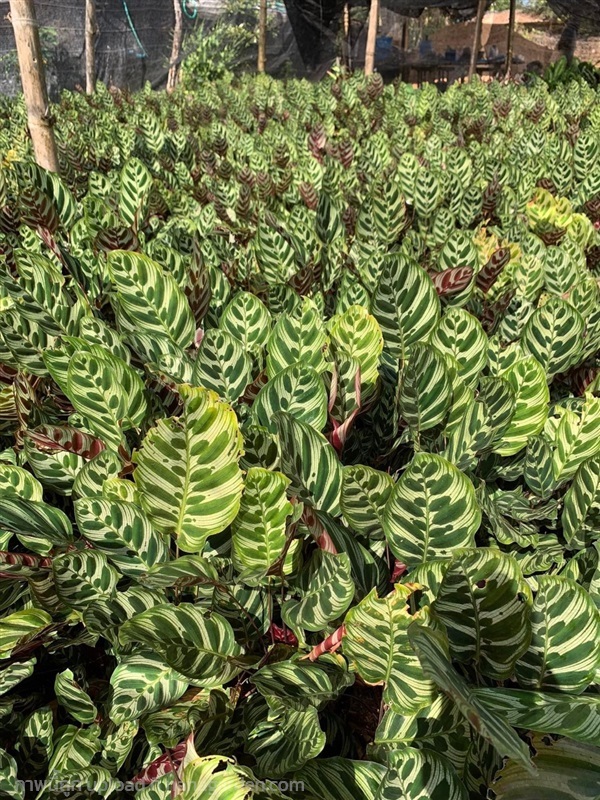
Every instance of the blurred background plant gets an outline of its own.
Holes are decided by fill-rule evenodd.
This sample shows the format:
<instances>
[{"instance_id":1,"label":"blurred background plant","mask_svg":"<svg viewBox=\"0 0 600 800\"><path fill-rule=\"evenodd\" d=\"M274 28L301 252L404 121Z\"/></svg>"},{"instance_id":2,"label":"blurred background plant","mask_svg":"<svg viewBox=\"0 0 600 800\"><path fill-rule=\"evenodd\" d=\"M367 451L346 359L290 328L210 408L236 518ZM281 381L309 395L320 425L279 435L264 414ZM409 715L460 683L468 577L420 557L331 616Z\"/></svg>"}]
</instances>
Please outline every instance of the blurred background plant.
<instances>
[{"instance_id":1,"label":"blurred background plant","mask_svg":"<svg viewBox=\"0 0 600 800\"><path fill-rule=\"evenodd\" d=\"M183 49L184 58L181 69L181 81L187 89L194 90L207 80L216 80L234 68L243 68L245 64L254 67L257 38L259 5L253 0L228 0L224 11L216 22L202 22L185 37ZM268 19L268 29L275 25L275 19L270 15Z\"/></svg>"}]
</instances>

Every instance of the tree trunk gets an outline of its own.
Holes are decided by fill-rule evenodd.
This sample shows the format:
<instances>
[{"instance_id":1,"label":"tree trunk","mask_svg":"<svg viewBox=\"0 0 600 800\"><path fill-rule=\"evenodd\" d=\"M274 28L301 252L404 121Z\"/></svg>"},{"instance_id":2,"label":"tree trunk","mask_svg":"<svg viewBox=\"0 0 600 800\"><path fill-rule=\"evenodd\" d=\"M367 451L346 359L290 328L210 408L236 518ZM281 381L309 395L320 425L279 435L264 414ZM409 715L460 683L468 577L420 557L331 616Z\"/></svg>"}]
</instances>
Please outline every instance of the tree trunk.
<instances>
[{"instance_id":1,"label":"tree trunk","mask_svg":"<svg viewBox=\"0 0 600 800\"><path fill-rule=\"evenodd\" d=\"M170 66L167 79L167 92L172 93L176 87L178 81L179 69L179 61L181 53L183 34L183 15L182 11L181 0L173 0L174 16L174 23L172 49L170 60Z\"/></svg>"},{"instance_id":2,"label":"tree trunk","mask_svg":"<svg viewBox=\"0 0 600 800\"><path fill-rule=\"evenodd\" d=\"M38 27L33 0L10 0L10 18L13 26L22 85L27 109L29 130L37 163L42 167L54 172L59 172L59 163L49 107L44 65L41 50Z\"/></svg>"},{"instance_id":3,"label":"tree trunk","mask_svg":"<svg viewBox=\"0 0 600 800\"><path fill-rule=\"evenodd\" d=\"M482 22L486 6L486 0L479 0L475 25L475 30L474 39L469 68L468 77L471 81L476 72L479 51L481 43Z\"/></svg>"},{"instance_id":4,"label":"tree trunk","mask_svg":"<svg viewBox=\"0 0 600 800\"><path fill-rule=\"evenodd\" d=\"M86 82L86 93L91 94L95 93L96 81L95 54L95 43L98 32L95 0L86 0L85 15L85 60Z\"/></svg>"},{"instance_id":5,"label":"tree trunk","mask_svg":"<svg viewBox=\"0 0 600 800\"><path fill-rule=\"evenodd\" d=\"M365 75L370 75L374 72L375 64L375 58L377 34L379 18L379 0L371 0L368 28L365 52L365 62L364 69Z\"/></svg>"},{"instance_id":6,"label":"tree trunk","mask_svg":"<svg viewBox=\"0 0 600 800\"><path fill-rule=\"evenodd\" d=\"M516 11L516 0L510 0L510 7L506 54L506 61L505 76L506 80L510 80L512 73L512 64L514 52L514 40Z\"/></svg>"},{"instance_id":7,"label":"tree trunk","mask_svg":"<svg viewBox=\"0 0 600 800\"><path fill-rule=\"evenodd\" d=\"M260 0L259 11L258 51L257 70L260 73L264 73L266 68L266 50L267 28L267 0Z\"/></svg>"},{"instance_id":8,"label":"tree trunk","mask_svg":"<svg viewBox=\"0 0 600 800\"><path fill-rule=\"evenodd\" d=\"M574 58L580 24L580 19L576 9L574 10L566 23L558 43L557 48L562 55L566 58L569 65Z\"/></svg>"}]
</instances>

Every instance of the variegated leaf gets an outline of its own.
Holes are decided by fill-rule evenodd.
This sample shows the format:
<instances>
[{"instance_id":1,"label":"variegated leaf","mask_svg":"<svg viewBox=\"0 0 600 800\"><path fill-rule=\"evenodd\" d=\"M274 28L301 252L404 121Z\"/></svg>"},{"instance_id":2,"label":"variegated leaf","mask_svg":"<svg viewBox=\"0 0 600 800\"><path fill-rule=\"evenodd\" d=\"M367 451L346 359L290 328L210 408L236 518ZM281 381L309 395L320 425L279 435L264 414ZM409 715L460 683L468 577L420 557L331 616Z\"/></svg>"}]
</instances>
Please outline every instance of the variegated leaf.
<instances>
[{"instance_id":1,"label":"variegated leaf","mask_svg":"<svg viewBox=\"0 0 600 800\"><path fill-rule=\"evenodd\" d=\"M132 502L114 501L97 498L81 498L74 504L77 523L81 534L89 540L96 548L104 553L122 574L135 578L148 572L153 565L168 560L169 551L163 535L153 529L144 511Z\"/></svg>"},{"instance_id":2,"label":"variegated leaf","mask_svg":"<svg viewBox=\"0 0 600 800\"><path fill-rule=\"evenodd\" d=\"M281 470L291 480L290 491L302 500L318 510L337 516L340 512L340 500L342 477L342 467L333 448L327 441L324 436L305 423L295 419L289 413L277 412L274 417L281 444Z\"/></svg>"},{"instance_id":3,"label":"variegated leaf","mask_svg":"<svg viewBox=\"0 0 600 800\"><path fill-rule=\"evenodd\" d=\"M214 391L227 402L235 402L243 393L251 379L251 361L240 342L226 330L212 329L205 333L193 368L192 383Z\"/></svg>"},{"instance_id":4,"label":"variegated leaf","mask_svg":"<svg viewBox=\"0 0 600 800\"><path fill-rule=\"evenodd\" d=\"M379 599L376 590L372 590L360 603L348 612L344 623L346 632L343 641L343 650L363 680L369 684L384 684L384 699L397 713L414 714L431 703L435 693L434 685L424 674L418 658L412 650L407 633L409 625L415 620L408 612L408 599L412 593L413 589L398 584L392 593Z\"/></svg>"},{"instance_id":5,"label":"variegated leaf","mask_svg":"<svg viewBox=\"0 0 600 800\"><path fill-rule=\"evenodd\" d=\"M168 706L178 700L188 687L188 680L162 661L156 654L146 650L142 650L125 657L113 672L110 679L111 693L109 714L112 721L119 725L127 721L136 720L140 717L153 711Z\"/></svg>"},{"instance_id":6,"label":"variegated leaf","mask_svg":"<svg viewBox=\"0 0 600 800\"><path fill-rule=\"evenodd\" d=\"M324 384L320 375L311 368L298 364L287 368L276 374L262 387L252 406L252 418L256 425L263 426L275 434L276 428L273 415L279 411L284 411L294 418L309 425L319 432L323 429L327 420L327 397Z\"/></svg>"},{"instance_id":7,"label":"variegated leaf","mask_svg":"<svg viewBox=\"0 0 600 800\"><path fill-rule=\"evenodd\" d=\"M156 606L134 617L123 624L119 633L122 643L138 642L160 655L171 668L205 687L220 686L232 679L240 670L234 658L242 654L242 648L236 643L231 625L219 614L205 614L201 608L188 603L183 603L177 606L166 604Z\"/></svg>"},{"instance_id":8,"label":"variegated leaf","mask_svg":"<svg viewBox=\"0 0 600 800\"><path fill-rule=\"evenodd\" d=\"M285 495L289 480L283 474L256 467L250 469L247 474L239 512L232 524L232 552L234 563L239 570L249 578L260 580L283 555L286 542L286 523L294 508ZM291 566L291 558L286 558L282 568L284 573L289 571Z\"/></svg>"},{"instance_id":9,"label":"variegated leaf","mask_svg":"<svg viewBox=\"0 0 600 800\"><path fill-rule=\"evenodd\" d=\"M383 528L392 552L407 565L416 566L433 558L450 557L453 550L470 546L474 543L474 536L480 525L481 512L477 504L473 487L468 478L449 462L437 455L418 453L395 485L385 507L383 518Z\"/></svg>"},{"instance_id":10,"label":"variegated leaf","mask_svg":"<svg viewBox=\"0 0 600 800\"><path fill-rule=\"evenodd\" d=\"M521 687L558 692L580 693L594 680L600 661L600 613L586 591L571 579L553 575L541 575L538 579L538 587L532 610L531 621L533 634L529 647L521 656L516 665L517 679Z\"/></svg>"},{"instance_id":11,"label":"variegated leaf","mask_svg":"<svg viewBox=\"0 0 600 800\"><path fill-rule=\"evenodd\" d=\"M292 586L292 593L301 595L299 600L291 599L285 602L282 608L282 616L287 625L295 631L305 630L312 631L320 631L346 611L354 596L355 587L351 574L348 555L344 553L336 554L317 549Z\"/></svg>"},{"instance_id":12,"label":"variegated leaf","mask_svg":"<svg viewBox=\"0 0 600 800\"><path fill-rule=\"evenodd\" d=\"M196 387L181 390L184 398L184 409L181 417L161 420L147 434L140 450L135 457L137 468L134 474L136 486L142 494L144 503L151 522L159 531L176 537L179 547L187 552L200 552L209 536L223 530L237 515L242 489L242 478L238 463L242 442L234 412L212 392Z\"/></svg>"},{"instance_id":13,"label":"variegated leaf","mask_svg":"<svg viewBox=\"0 0 600 800\"><path fill-rule=\"evenodd\" d=\"M444 576L432 609L434 616L444 624L448 633L451 656L460 662L473 663L480 673L496 680L507 680L513 672L515 663L528 647L531 636L529 619L530 605L518 564L512 557L497 550L480 548L455 554Z\"/></svg>"}]
</instances>

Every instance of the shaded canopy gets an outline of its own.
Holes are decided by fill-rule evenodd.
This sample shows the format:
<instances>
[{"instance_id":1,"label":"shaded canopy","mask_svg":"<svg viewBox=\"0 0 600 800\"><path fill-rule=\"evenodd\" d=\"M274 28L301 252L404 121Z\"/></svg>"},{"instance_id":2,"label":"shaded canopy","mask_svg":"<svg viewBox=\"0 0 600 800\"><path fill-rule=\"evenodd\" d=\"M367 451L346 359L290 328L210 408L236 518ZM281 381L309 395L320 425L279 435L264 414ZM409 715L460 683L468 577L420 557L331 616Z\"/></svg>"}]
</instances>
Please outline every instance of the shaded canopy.
<instances>
[{"instance_id":1,"label":"shaded canopy","mask_svg":"<svg viewBox=\"0 0 600 800\"><path fill-rule=\"evenodd\" d=\"M285 0L287 11L299 49L307 66L314 68L319 64L328 60L334 55L334 45L345 0ZM600 32L600 0L548 0L548 7L566 22L563 49L568 52L579 32ZM430 0L422 2L418 0L382 0L382 6L403 16L418 17L427 8L437 8L442 10L455 20L468 20L475 16L477 9L477 0ZM367 2L353 2L349 1L351 6L367 5ZM488 0L487 6L491 6L491 0Z\"/></svg>"},{"instance_id":2,"label":"shaded canopy","mask_svg":"<svg viewBox=\"0 0 600 800\"><path fill-rule=\"evenodd\" d=\"M560 17L566 20L573 19L585 30L591 32L596 32L600 31L600 0L547 0L549 7Z\"/></svg>"},{"instance_id":3,"label":"shaded canopy","mask_svg":"<svg viewBox=\"0 0 600 800\"><path fill-rule=\"evenodd\" d=\"M285 0L286 9L301 54L307 66L314 68L319 64L328 60L334 55L334 45L345 0ZM472 18L477 12L477 0L430 0L424 3L417 0L382 0L382 6L403 16L419 17L425 8L439 8L458 21ZM353 6L368 5L368 2L349 2ZM492 0L488 0L487 6L491 5Z\"/></svg>"}]
</instances>

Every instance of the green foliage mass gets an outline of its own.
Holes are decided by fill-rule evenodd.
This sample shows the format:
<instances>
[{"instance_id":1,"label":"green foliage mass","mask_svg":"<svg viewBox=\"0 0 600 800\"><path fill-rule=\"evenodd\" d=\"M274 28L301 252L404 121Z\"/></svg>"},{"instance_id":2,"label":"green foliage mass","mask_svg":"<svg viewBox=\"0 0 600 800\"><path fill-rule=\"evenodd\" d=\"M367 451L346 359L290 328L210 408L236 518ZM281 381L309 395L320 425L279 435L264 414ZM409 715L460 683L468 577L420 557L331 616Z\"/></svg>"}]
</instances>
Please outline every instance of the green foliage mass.
<instances>
[{"instance_id":1,"label":"green foliage mass","mask_svg":"<svg viewBox=\"0 0 600 800\"><path fill-rule=\"evenodd\" d=\"M92 97L66 93L54 110L62 176L48 174L34 164L22 100L0 99L0 711L0 792L4 798L59 798L61 786L78 786L76 797L134 797L134 778L145 785L139 800L299 797L309 800L460 798L597 797L600 768L600 287L600 101L586 82L526 87L475 82L439 93L431 86L383 85L379 77L331 75L318 84L226 75L167 96L100 91Z\"/></svg>"}]
</instances>

